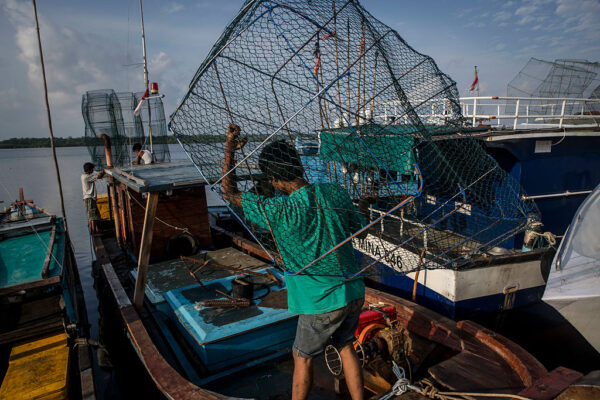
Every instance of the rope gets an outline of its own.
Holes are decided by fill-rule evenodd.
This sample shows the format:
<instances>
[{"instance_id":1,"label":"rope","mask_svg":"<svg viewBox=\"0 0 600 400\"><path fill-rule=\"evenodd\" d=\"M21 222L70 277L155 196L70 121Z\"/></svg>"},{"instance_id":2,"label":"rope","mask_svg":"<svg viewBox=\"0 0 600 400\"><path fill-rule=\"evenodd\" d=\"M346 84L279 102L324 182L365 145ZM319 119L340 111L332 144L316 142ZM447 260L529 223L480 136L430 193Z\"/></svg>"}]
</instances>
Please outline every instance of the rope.
<instances>
[{"instance_id":1,"label":"rope","mask_svg":"<svg viewBox=\"0 0 600 400\"><path fill-rule=\"evenodd\" d=\"M420 381L420 384L424 385L424 387L420 387L415 385L407 385L407 387L429 398L434 399L450 400L459 399L455 396L459 396L463 398L467 398L467 396L486 397L495 397L508 398L522 400L532 400L529 398L515 394L499 393L491 393L469 392L443 392L438 390L430 380L425 378Z\"/></svg>"},{"instance_id":2,"label":"rope","mask_svg":"<svg viewBox=\"0 0 600 400\"><path fill-rule=\"evenodd\" d=\"M191 232L186 228L182 228L168 223L155 216L155 220L173 229L181 231L185 233L191 234ZM132 200L145 211L145 206L138 201L138 200L133 197L127 192L127 195L130 200Z\"/></svg>"}]
</instances>

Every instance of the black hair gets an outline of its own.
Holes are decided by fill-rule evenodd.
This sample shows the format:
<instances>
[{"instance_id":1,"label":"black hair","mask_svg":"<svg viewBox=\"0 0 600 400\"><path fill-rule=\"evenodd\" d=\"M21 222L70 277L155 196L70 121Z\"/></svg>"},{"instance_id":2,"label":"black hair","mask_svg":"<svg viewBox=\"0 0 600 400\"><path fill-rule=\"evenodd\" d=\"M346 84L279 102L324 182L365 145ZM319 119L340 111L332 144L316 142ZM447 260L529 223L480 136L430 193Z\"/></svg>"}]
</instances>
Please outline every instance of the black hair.
<instances>
[{"instance_id":1,"label":"black hair","mask_svg":"<svg viewBox=\"0 0 600 400\"><path fill-rule=\"evenodd\" d=\"M93 171L95 167L95 165L94 164L90 162L86 162L83 166L83 168L84 172L88 173Z\"/></svg>"},{"instance_id":2,"label":"black hair","mask_svg":"<svg viewBox=\"0 0 600 400\"><path fill-rule=\"evenodd\" d=\"M135 143L134 145L133 143L132 149L133 151L137 151L142 149L142 147L140 143Z\"/></svg>"},{"instance_id":3,"label":"black hair","mask_svg":"<svg viewBox=\"0 0 600 400\"><path fill-rule=\"evenodd\" d=\"M273 178L284 181L292 181L298 178L302 178L304 171L299 155L295 149L284 141L274 141L265 146L260 155L258 162L260 170L269 178Z\"/></svg>"}]
</instances>

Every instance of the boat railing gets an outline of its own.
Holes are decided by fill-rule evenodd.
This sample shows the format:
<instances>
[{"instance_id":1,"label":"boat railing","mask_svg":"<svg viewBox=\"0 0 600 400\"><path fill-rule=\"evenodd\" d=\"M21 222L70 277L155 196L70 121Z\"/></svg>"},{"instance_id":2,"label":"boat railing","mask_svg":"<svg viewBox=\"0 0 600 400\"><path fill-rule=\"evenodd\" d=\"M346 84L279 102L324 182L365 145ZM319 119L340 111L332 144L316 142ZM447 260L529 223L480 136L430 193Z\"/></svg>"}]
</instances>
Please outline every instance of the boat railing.
<instances>
[{"instance_id":1,"label":"boat railing","mask_svg":"<svg viewBox=\"0 0 600 400\"><path fill-rule=\"evenodd\" d=\"M600 127L600 99L580 98L520 97L479 96L477 97L463 97L459 99L460 110L463 116L470 120L474 127L483 126L493 126L499 128L525 129L570 128L595 128ZM419 117L425 124L438 125L445 125L448 120L456 119L457 107L447 99L437 99L420 101L413 99L412 103L419 105L415 109ZM376 122L384 124L395 123L409 124L409 115L402 103L397 100L377 104L373 118Z\"/></svg>"},{"instance_id":2,"label":"boat railing","mask_svg":"<svg viewBox=\"0 0 600 400\"><path fill-rule=\"evenodd\" d=\"M515 129L532 129L541 128L600 127L600 99L570 98L552 98L482 96L478 97L467 97L459 98L463 116L472 120L473 126L486 125L494 125L508 127Z\"/></svg>"}]
</instances>

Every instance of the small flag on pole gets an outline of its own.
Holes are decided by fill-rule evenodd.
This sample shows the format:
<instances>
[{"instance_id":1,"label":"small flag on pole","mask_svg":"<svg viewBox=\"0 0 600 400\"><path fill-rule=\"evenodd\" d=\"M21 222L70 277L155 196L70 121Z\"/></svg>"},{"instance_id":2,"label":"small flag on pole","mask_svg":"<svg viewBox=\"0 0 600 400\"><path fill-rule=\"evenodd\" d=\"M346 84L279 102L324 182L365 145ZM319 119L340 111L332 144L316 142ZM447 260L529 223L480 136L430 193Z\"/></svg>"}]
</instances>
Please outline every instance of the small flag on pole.
<instances>
[{"instance_id":1,"label":"small flag on pole","mask_svg":"<svg viewBox=\"0 0 600 400\"><path fill-rule=\"evenodd\" d=\"M477 66L475 66L475 75L474 80L471 85L469 91L472 92L475 90L479 91L478 75Z\"/></svg>"},{"instance_id":2,"label":"small flag on pole","mask_svg":"<svg viewBox=\"0 0 600 400\"><path fill-rule=\"evenodd\" d=\"M146 90L138 103L134 110L134 114L135 116L139 116L141 112L142 106L143 103L146 98L148 98L149 94L149 92L147 88Z\"/></svg>"}]
</instances>

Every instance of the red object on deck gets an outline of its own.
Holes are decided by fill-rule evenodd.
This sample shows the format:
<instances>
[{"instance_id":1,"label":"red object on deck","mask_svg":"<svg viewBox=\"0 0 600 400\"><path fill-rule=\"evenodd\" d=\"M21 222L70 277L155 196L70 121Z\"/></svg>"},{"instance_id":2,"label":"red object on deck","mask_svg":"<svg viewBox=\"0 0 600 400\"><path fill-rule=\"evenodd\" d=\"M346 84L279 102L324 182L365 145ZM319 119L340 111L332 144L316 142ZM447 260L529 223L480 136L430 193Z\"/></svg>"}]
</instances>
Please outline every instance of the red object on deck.
<instances>
[{"instance_id":1,"label":"red object on deck","mask_svg":"<svg viewBox=\"0 0 600 400\"><path fill-rule=\"evenodd\" d=\"M383 314L385 314L391 321L395 320L397 315L396 310L393 306L385 306L381 308L376 310L368 310L364 311L360 314L358 327L355 333L355 336L358 337L363 329L367 326L373 324L379 323L385 325L386 321Z\"/></svg>"},{"instance_id":2,"label":"red object on deck","mask_svg":"<svg viewBox=\"0 0 600 400\"><path fill-rule=\"evenodd\" d=\"M159 89L158 88L158 84L156 82L152 82L150 85L150 93L153 94L158 94Z\"/></svg>"}]
</instances>

